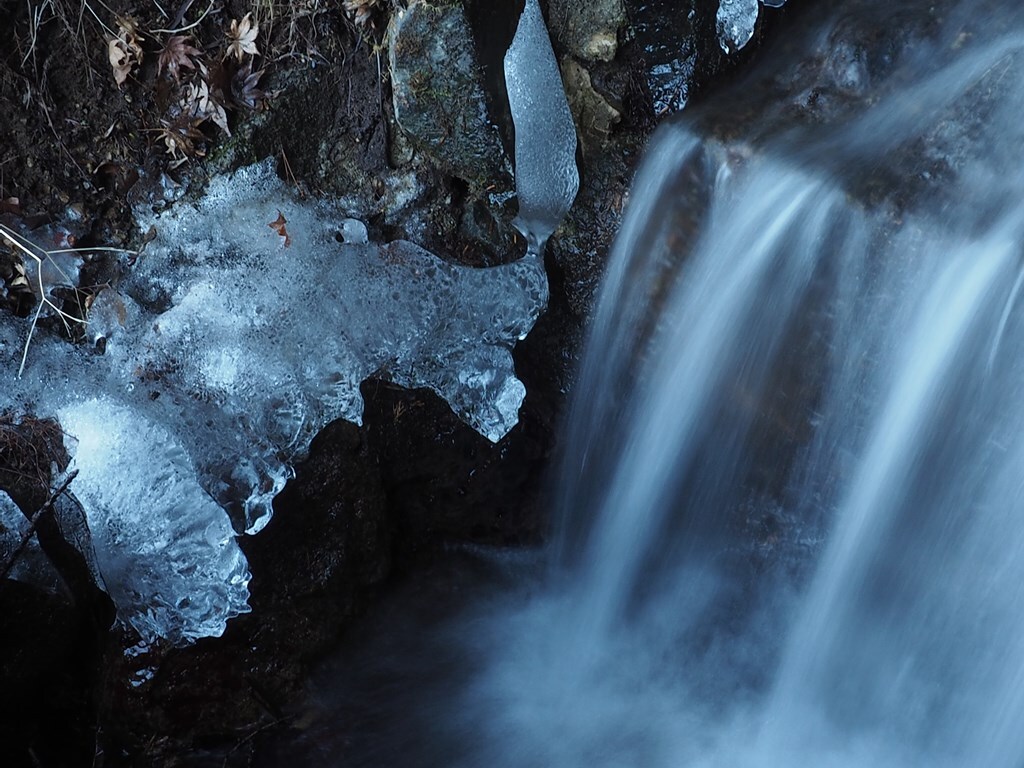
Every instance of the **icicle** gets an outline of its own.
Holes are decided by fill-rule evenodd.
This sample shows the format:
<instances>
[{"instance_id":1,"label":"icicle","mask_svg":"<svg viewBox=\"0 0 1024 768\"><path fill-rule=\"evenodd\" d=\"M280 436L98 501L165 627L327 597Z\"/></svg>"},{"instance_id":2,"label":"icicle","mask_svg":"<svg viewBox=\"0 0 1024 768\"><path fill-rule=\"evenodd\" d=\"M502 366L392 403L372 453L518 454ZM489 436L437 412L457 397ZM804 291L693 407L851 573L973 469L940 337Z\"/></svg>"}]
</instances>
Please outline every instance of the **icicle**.
<instances>
[{"instance_id":1,"label":"icicle","mask_svg":"<svg viewBox=\"0 0 1024 768\"><path fill-rule=\"evenodd\" d=\"M504 67L510 107L515 127L516 188L519 202L519 213L514 223L528 240L528 253L540 254L548 238L566 215L578 191L579 177L575 158L577 142L575 127L566 98L557 63L537 0L527 0L513 41L505 56Z\"/></svg>"}]
</instances>

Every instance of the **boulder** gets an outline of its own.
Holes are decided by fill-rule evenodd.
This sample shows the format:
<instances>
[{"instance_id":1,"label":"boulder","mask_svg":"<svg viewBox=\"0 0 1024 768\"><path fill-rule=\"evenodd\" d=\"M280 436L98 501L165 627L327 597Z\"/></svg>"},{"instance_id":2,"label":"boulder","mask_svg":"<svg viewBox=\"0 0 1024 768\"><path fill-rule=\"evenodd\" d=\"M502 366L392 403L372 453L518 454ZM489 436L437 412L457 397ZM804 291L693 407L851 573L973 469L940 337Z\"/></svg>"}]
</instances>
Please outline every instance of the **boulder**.
<instances>
[{"instance_id":1,"label":"boulder","mask_svg":"<svg viewBox=\"0 0 1024 768\"><path fill-rule=\"evenodd\" d=\"M574 56L587 61L610 61L615 58L618 47L618 34L626 19L626 11L623 0L549 0L549 23L553 32Z\"/></svg>"},{"instance_id":2,"label":"boulder","mask_svg":"<svg viewBox=\"0 0 1024 768\"><path fill-rule=\"evenodd\" d=\"M420 0L393 15L387 35L393 102L396 121L414 147L428 156L444 171L464 180L477 192L502 181L505 162L497 130L490 122L485 101L482 73L479 68L469 25L461 5Z\"/></svg>"}]
</instances>

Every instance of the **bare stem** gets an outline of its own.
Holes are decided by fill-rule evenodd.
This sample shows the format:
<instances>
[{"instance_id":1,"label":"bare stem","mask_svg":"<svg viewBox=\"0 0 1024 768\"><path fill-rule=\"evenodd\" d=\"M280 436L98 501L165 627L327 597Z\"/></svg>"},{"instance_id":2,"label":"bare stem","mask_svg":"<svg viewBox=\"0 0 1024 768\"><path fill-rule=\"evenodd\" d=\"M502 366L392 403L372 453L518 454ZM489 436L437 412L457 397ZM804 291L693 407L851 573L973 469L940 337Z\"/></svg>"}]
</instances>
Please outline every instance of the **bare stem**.
<instances>
[{"instance_id":1,"label":"bare stem","mask_svg":"<svg viewBox=\"0 0 1024 768\"><path fill-rule=\"evenodd\" d=\"M0 564L0 581L6 578L23 551L34 534L39 522L44 514L52 508L55 502L67 489L80 471L76 469L69 473L59 487L51 494L47 500L29 519L29 526L23 533L17 546L4 562Z\"/></svg>"}]
</instances>

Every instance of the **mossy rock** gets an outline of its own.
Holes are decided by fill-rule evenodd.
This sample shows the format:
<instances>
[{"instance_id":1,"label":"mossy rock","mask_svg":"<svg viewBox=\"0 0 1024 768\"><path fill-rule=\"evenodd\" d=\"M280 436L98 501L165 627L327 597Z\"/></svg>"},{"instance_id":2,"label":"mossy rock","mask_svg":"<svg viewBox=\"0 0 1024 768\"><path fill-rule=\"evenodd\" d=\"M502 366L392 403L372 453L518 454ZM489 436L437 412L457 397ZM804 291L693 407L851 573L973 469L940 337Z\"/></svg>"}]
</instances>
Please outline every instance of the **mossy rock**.
<instances>
[{"instance_id":1,"label":"mossy rock","mask_svg":"<svg viewBox=\"0 0 1024 768\"><path fill-rule=\"evenodd\" d=\"M483 77L476 58L470 28L461 5L420 1L394 15L388 30L389 54L395 117L399 126L413 146L446 172L466 181L477 193L493 185L509 186L510 180L504 170L504 156L497 130L489 121L483 87Z\"/></svg>"}]
</instances>

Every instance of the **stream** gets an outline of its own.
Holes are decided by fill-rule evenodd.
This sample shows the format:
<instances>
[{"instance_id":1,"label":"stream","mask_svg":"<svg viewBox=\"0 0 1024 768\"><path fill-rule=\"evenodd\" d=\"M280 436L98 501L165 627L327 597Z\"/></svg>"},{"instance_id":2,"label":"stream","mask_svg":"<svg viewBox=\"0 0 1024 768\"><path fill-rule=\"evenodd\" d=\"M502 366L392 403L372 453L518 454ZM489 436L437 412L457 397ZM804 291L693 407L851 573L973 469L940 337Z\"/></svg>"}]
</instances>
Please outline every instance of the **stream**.
<instances>
[{"instance_id":1,"label":"stream","mask_svg":"<svg viewBox=\"0 0 1024 768\"><path fill-rule=\"evenodd\" d=\"M790 45L791 72L817 63L822 74L813 97L796 89L802 118L784 105L754 118L743 139L709 136L711 120L699 112L662 128L648 149L608 268L563 439L564 458L552 482L553 534L543 551L521 552L464 548L386 600L319 671L285 735L263 744L258 765L542 768L712 766L977 766L1016 768L1024 762L1024 483L1024 311L1019 300L1024 279L1024 12L1010 3L964 0L891 11L879 3L857 3L859 16L827 19L805 36L825 60ZM898 28L915 11L923 23Z\"/></svg>"}]
</instances>

